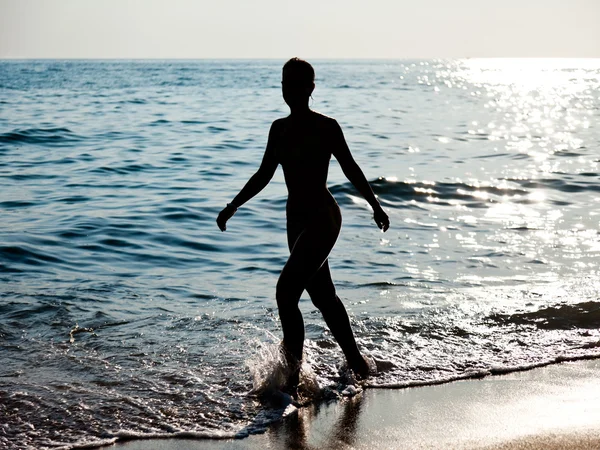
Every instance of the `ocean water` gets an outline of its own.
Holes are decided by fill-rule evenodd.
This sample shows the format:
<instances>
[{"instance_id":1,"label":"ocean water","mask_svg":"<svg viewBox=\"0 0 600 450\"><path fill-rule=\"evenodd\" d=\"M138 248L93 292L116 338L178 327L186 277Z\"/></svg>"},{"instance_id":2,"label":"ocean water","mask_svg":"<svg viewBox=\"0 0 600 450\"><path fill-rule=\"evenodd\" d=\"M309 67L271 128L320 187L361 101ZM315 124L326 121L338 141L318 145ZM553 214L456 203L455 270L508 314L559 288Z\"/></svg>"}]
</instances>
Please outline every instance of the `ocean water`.
<instances>
[{"instance_id":1,"label":"ocean water","mask_svg":"<svg viewBox=\"0 0 600 450\"><path fill-rule=\"evenodd\" d=\"M4 448L70 448L128 437L175 435L216 437L243 436L261 431L279 412L246 395L276 369L276 350L281 334L274 297L275 283L288 254L285 239L285 187L280 169L266 189L237 212L222 234L214 220L259 165L271 121L288 113L280 93L280 61L0 61L0 446ZM367 206L332 160L329 187L343 210L344 227L329 261L339 294L347 306L361 348L379 362L380 372L368 382L371 387L404 387L507 372L568 360L600 357L600 60L489 60L314 61L317 77L312 108L338 118L353 153L391 219L391 229L383 235L376 227ZM305 368L321 390L339 388L342 354L307 295L300 300L307 332Z\"/></svg>"}]
</instances>

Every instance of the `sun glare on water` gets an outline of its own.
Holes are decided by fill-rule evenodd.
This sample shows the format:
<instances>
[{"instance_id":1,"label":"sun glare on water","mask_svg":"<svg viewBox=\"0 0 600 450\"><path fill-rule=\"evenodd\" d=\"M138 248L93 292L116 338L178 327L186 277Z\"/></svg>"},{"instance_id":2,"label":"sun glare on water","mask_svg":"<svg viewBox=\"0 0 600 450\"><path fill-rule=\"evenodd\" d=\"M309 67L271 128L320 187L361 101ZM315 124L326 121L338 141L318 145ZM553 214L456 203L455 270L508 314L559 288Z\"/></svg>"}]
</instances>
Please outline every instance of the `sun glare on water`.
<instances>
[{"instance_id":1,"label":"sun glare on water","mask_svg":"<svg viewBox=\"0 0 600 450\"><path fill-rule=\"evenodd\" d=\"M463 76L474 83L501 84L519 86L525 88L538 88L546 86L568 86L574 88L583 88L588 87L586 83L580 84L575 81L583 77L590 71L600 69L600 59L571 58L478 58L474 59L463 60L464 68Z\"/></svg>"}]
</instances>

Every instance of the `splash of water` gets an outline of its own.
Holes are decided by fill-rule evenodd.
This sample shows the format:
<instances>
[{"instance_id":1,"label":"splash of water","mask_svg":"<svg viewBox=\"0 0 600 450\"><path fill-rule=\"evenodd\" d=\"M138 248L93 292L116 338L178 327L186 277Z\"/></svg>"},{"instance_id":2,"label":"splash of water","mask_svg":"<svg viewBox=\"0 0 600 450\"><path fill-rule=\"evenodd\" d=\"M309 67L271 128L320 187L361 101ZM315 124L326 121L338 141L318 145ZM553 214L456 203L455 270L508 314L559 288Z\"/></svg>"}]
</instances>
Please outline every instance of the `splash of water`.
<instances>
[{"instance_id":1,"label":"splash of water","mask_svg":"<svg viewBox=\"0 0 600 450\"><path fill-rule=\"evenodd\" d=\"M301 361L291 361L284 353L282 345L272 333L266 331L267 341L254 340L251 345L255 350L251 356L245 361L251 375L253 387L247 395L265 399L272 399L281 396L291 376L296 370L300 370L298 389L298 397L305 401L311 400L319 397L323 391L316 374L310 364L310 350L306 348Z\"/></svg>"}]
</instances>

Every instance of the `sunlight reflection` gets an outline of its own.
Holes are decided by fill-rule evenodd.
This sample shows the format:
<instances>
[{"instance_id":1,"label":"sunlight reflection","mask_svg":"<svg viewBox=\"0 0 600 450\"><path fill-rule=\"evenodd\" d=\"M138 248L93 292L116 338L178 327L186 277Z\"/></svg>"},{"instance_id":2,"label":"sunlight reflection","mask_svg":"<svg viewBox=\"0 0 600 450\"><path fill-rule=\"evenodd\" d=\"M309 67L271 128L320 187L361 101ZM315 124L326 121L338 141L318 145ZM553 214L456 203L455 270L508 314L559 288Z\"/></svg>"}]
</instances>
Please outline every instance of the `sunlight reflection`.
<instances>
[{"instance_id":1,"label":"sunlight reflection","mask_svg":"<svg viewBox=\"0 0 600 450\"><path fill-rule=\"evenodd\" d=\"M545 85L572 85L572 79L588 70L596 70L600 68L600 60L583 58L579 59L567 58L537 58L533 59L513 58L476 58L462 61L469 78L473 83L507 84L518 84L523 86L538 87ZM575 66L579 69L566 71L563 69L570 69Z\"/></svg>"},{"instance_id":2,"label":"sunlight reflection","mask_svg":"<svg viewBox=\"0 0 600 450\"><path fill-rule=\"evenodd\" d=\"M528 195L529 200L536 202L542 202L546 199L546 195L542 192L541 191L537 191L532 193Z\"/></svg>"},{"instance_id":3,"label":"sunlight reflection","mask_svg":"<svg viewBox=\"0 0 600 450\"><path fill-rule=\"evenodd\" d=\"M506 175L512 177L516 175L534 178L540 173L569 172L575 166L596 166L598 162L588 157L582 157L578 151L586 145L577 133L590 126L590 117L593 113L594 95L600 88L600 59L536 59L504 58L490 59L480 58L447 63L446 68L440 68L436 73L436 83L468 91L470 96L480 100L484 109L489 110L489 117L469 122L469 128L464 132L474 139L486 139L492 141L505 141L506 150L527 155L522 164L506 167ZM447 144L451 143L456 136L437 136L438 141Z\"/></svg>"}]
</instances>

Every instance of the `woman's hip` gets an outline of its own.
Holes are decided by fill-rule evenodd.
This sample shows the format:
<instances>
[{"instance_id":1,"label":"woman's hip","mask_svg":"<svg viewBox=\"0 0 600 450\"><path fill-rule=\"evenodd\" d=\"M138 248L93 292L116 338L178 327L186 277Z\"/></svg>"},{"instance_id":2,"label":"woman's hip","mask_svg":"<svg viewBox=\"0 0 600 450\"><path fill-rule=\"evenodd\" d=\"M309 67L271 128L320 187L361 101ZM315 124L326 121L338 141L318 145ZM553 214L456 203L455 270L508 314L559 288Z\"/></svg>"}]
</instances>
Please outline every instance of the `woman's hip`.
<instances>
[{"instance_id":1,"label":"woman's hip","mask_svg":"<svg viewBox=\"0 0 600 450\"><path fill-rule=\"evenodd\" d=\"M342 223L342 218L340 209L337 203L332 204L317 208L309 212L303 214L293 215L288 214L287 225L288 242L291 250L298 237L302 234L306 234L319 236L319 241L324 239L327 241L332 239L334 244L340 232Z\"/></svg>"}]
</instances>

